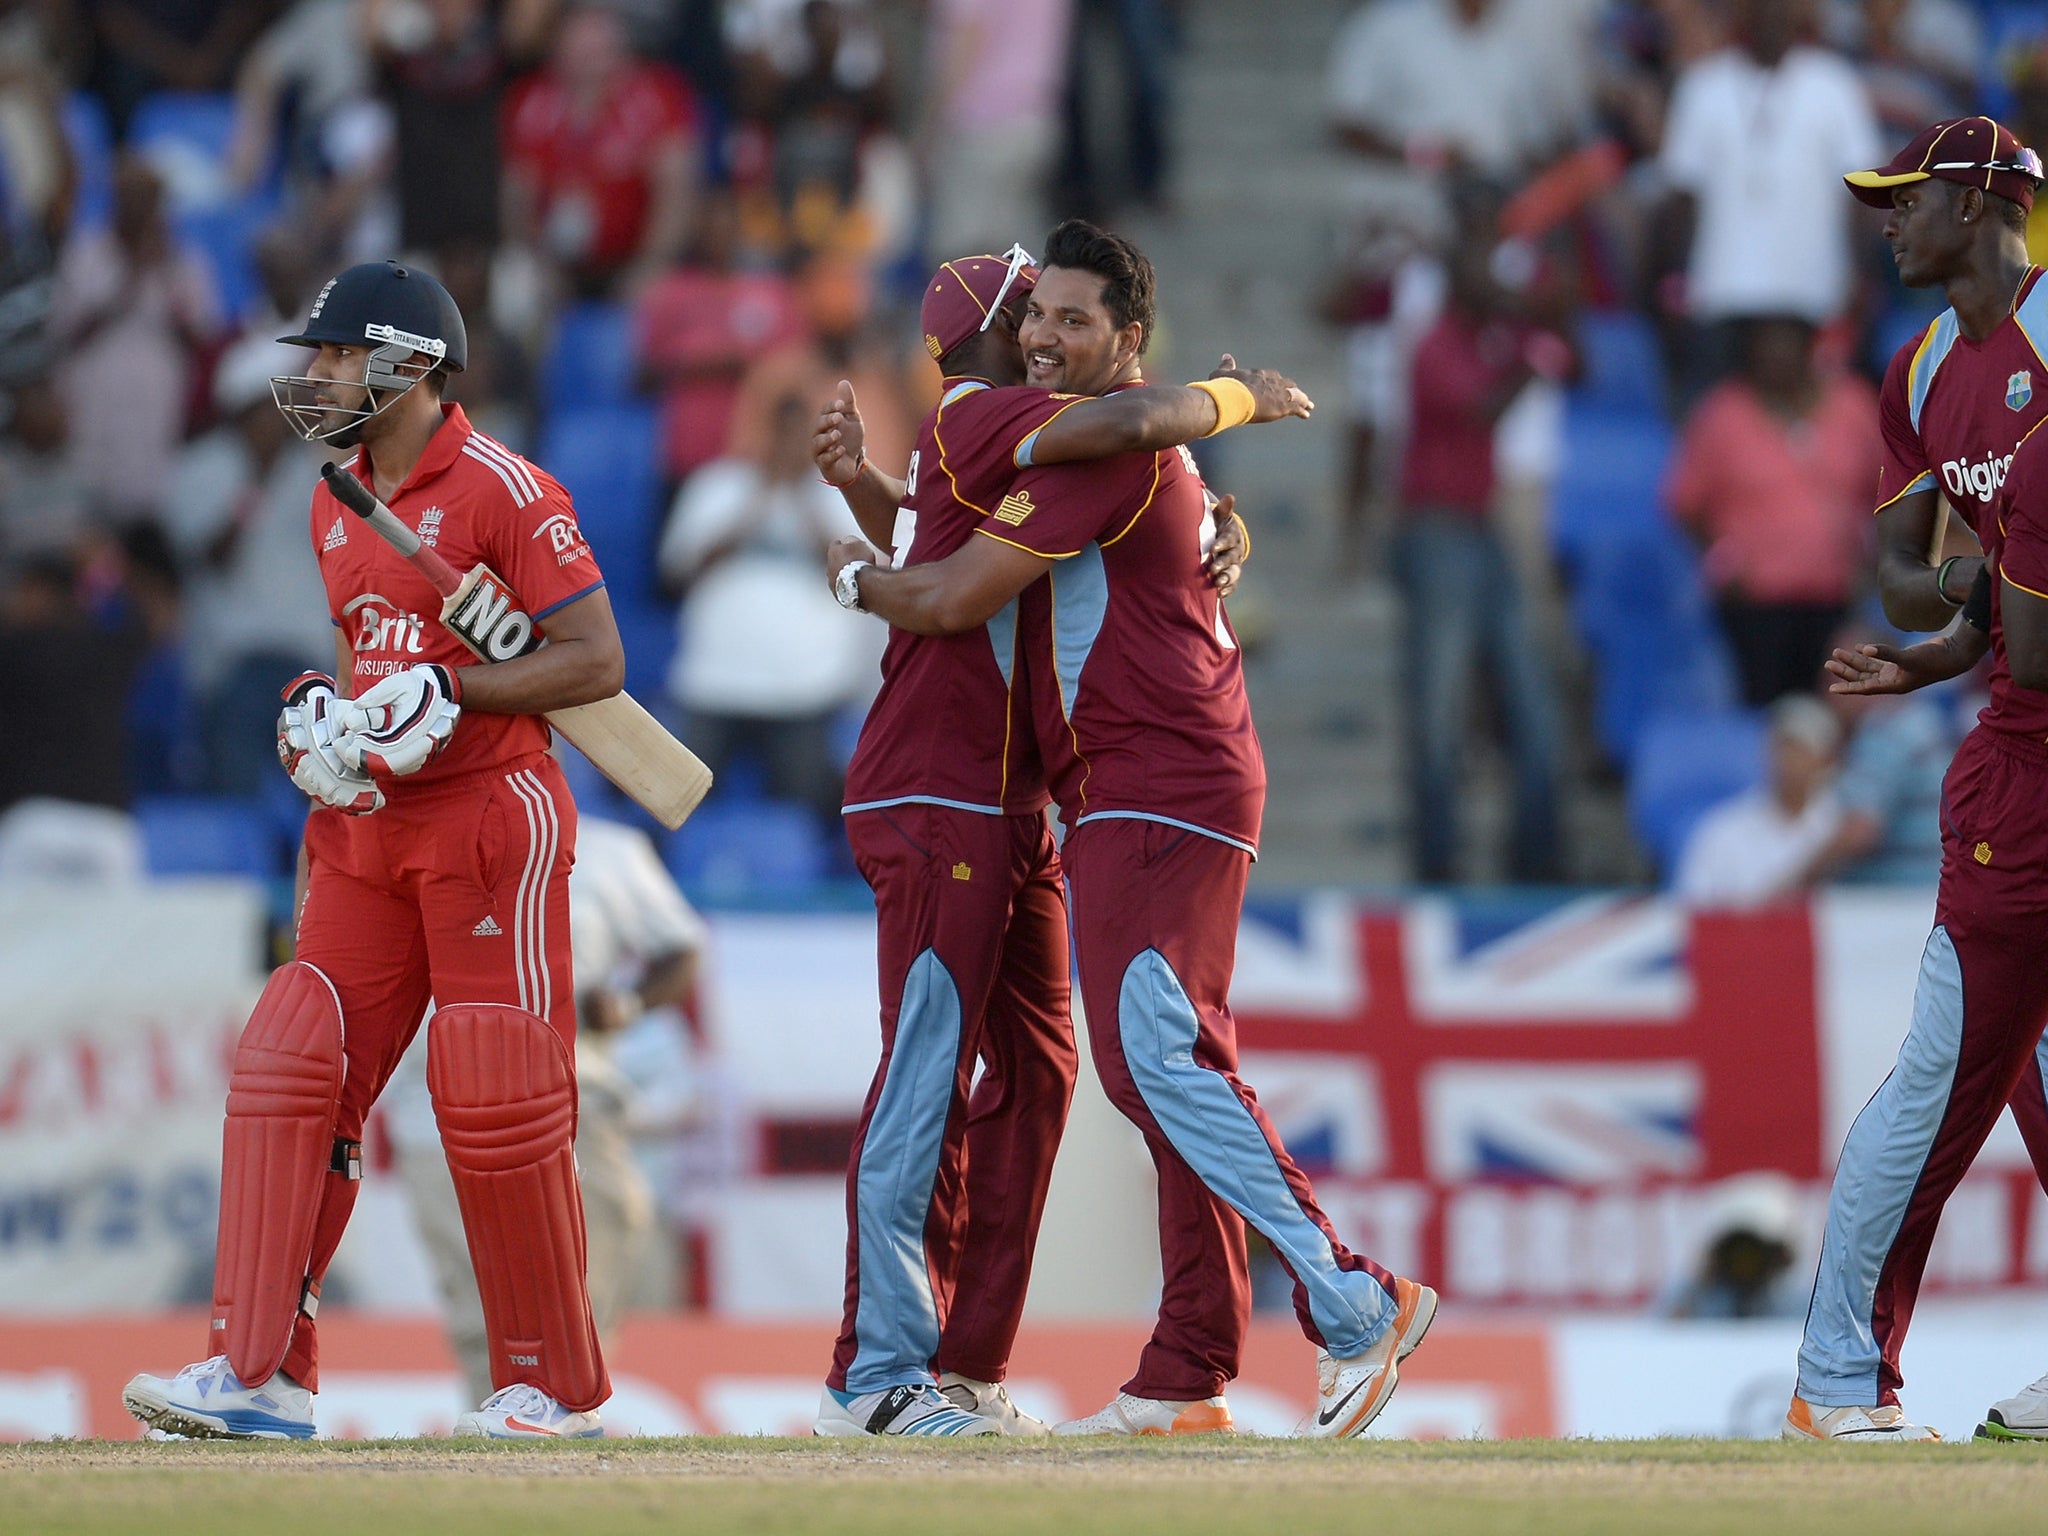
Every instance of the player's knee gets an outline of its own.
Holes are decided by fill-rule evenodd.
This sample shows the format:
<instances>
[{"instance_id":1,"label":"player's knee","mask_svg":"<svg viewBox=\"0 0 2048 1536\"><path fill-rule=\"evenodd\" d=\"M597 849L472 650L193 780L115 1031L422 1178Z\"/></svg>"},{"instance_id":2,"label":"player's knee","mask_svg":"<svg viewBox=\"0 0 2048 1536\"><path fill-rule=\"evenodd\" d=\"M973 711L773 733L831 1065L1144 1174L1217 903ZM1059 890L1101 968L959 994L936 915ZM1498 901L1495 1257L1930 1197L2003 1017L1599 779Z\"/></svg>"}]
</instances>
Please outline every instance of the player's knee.
<instances>
[{"instance_id":1,"label":"player's knee","mask_svg":"<svg viewBox=\"0 0 2048 1536\"><path fill-rule=\"evenodd\" d=\"M480 1167L506 1167L532 1161L573 1140L576 1117L576 1092L572 1056L558 1033L545 1020L521 1008L499 1004L457 1004L439 1008L429 1026L428 1087L445 1148L452 1163L468 1163Z\"/></svg>"}]
</instances>

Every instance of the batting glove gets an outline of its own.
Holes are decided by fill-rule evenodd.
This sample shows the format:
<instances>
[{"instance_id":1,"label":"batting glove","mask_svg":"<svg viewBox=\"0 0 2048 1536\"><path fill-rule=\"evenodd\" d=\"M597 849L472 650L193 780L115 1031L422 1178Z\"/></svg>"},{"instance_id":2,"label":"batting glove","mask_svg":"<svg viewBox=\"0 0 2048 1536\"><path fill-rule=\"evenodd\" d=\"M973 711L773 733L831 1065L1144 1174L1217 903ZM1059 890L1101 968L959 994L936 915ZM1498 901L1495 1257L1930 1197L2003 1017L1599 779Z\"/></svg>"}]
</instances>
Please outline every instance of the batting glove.
<instances>
[{"instance_id":1,"label":"batting glove","mask_svg":"<svg viewBox=\"0 0 2048 1536\"><path fill-rule=\"evenodd\" d=\"M335 749L333 709L337 699L333 677L311 671L293 680L282 692L285 704L277 723L278 758L290 778L310 798L350 815L368 815L385 805L384 795L365 774L350 770Z\"/></svg>"},{"instance_id":2,"label":"batting glove","mask_svg":"<svg viewBox=\"0 0 2048 1536\"><path fill-rule=\"evenodd\" d=\"M452 670L437 664L422 664L388 677L354 699L337 699L334 706L336 749L347 768L362 773L399 776L414 773L433 760L447 746L461 713L459 685Z\"/></svg>"}]
</instances>

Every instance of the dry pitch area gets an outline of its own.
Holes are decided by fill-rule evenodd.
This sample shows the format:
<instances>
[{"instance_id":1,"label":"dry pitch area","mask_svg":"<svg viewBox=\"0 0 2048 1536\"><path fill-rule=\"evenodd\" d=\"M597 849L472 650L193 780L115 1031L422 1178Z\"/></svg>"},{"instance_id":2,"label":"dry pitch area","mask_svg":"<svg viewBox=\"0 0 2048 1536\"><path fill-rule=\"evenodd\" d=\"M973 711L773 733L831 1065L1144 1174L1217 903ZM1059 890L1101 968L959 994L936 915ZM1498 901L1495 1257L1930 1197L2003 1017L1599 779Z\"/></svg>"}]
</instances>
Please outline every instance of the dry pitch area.
<instances>
[{"instance_id":1,"label":"dry pitch area","mask_svg":"<svg viewBox=\"0 0 2048 1536\"><path fill-rule=\"evenodd\" d=\"M2038 1531L2048 1506L2048 1447L1972 1445L1854 1450L1732 1442L1301 1443L1288 1441L907 1443L724 1439L614 1441L533 1448L428 1441L283 1445L83 1442L0 1446L0 1532L218 1536L246 1530L272 1536L347 1536L416 1531L441 1536L530 1536L697 1532L896 1534L909 1529L1012 1533L1300 1533L1368 1530L1461 1533L1797 1533L1801 1536Z\"/></svg>"}]
</instances>

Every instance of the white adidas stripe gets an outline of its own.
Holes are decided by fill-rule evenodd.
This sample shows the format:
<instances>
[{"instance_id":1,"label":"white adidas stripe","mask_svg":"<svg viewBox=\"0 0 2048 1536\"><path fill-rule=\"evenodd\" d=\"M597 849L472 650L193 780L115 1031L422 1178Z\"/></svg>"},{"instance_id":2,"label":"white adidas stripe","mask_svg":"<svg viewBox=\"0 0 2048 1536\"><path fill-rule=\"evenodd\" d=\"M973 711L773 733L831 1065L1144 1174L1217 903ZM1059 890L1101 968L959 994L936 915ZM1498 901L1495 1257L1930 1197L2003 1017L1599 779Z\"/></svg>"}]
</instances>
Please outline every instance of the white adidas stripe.
<instances>
[{"instance_id":1,"label":"white adidas stripe","mask_svg":"<svg viewBox=\"0 0 2048 1536\"><path fill-rule=\"evenodd\" d=\"M466 444L462 450L464 455L492 470L502 482L517 506L523 507L535 498L527 496L503 465Z\"/></svg>"},{"instance_id":2,"label":"white adidas stripe","mask_svg":"<svg viewBox=\"0 0 2048 1536\"><path fill-rule=\"evenodd\" d=\"M487 436L473 432L464 447L474 447L483 455L502 464L522 487L531 499L538 499L541 493L530 466L519 456Z\"/></svg>"},{"instance_id":3,"label":"white adidas stripe","mask_svg":"<svg viewBox=\"0 0 2048 1536\"><path fill-rule=\"evenodd\" d=\"M559 821L550 795L530 770L509 776L507 781L525 808L530 838L528 859L517 892L514 917L515 967L520 983L522 1006L545 1020L552 1009L552 979L546 944L547 886L559 840Z\"/></svg>"}]
</instances>

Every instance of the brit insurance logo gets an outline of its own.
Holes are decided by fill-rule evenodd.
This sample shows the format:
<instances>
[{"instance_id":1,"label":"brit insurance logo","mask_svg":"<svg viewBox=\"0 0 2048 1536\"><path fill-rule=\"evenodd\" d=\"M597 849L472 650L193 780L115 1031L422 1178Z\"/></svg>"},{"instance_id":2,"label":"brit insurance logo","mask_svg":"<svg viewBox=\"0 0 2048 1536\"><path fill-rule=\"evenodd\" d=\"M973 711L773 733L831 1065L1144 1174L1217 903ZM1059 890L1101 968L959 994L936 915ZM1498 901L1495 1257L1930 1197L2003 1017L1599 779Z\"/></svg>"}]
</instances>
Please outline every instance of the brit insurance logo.
<instances>
[{"instance_id":1,"label":"brit insurance logo","mask_svg":"<svg viewBox=\"0 0 2048 1536\"><path fill-rule=\"evenodd\" d=\"M557 559L558 566L564 566L591 553L575 520L566 513L556 513L535 529L531 537L539 538L544 534L548 537Z\"/></svg>"},{"instance_id":2,"label":"brit insurance logo","mask_svg":"<svg viewBox=\"0 0 2048 1536\"><path fill-rule=\"evenodd\" d=\"M423 652L423 619L418 615L398 607L381 594L371 593L356 597L343 606L343 626L359 659L381 652L382 659L357 661L357 675L390 675L411 664L404 659Z\"/></svg>"},{"instance_id":3,"label":"brit insurance logo","mask_svg":"<svg viewBox=\"0 0 2048 1536\"><path fill-rule=\"evenodd\" d=\"M2030 371L2023 369L2012 374L2007 383L2005 401L2008 408L2016 412L2024 409L2031 399L2033 391Z\"/></svg>"}]
</instances>

